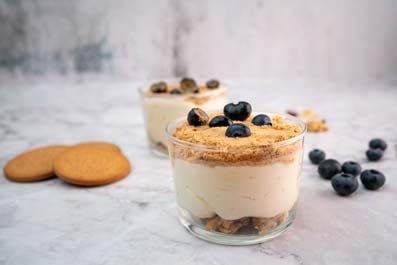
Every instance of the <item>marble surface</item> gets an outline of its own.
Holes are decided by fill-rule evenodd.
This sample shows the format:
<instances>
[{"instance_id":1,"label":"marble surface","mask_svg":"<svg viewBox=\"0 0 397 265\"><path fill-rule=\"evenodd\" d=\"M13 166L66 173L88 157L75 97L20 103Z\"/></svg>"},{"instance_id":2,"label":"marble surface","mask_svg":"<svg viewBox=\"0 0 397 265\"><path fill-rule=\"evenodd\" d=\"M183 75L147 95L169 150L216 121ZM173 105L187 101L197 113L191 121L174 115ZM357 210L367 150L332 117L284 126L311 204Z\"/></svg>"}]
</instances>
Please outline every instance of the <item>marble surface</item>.
<instances>
[{"instance_id":1,"label":"marble surface","mask_svg":"<svg viewBox=\"0 0 397 265\"><path fill-rule=\"evenodd\" d=\"M17 154L27 149L53 143L69 144L89 140L106 140L119 144L132 163L133 170L129 177L112 185L95 188L80 188L66 184L57 179L28 184L12 183L1 176L0 181L0 264L14 265L27 264L268 264L397 264L397 130L395 120L397 113L397 84L366 82L352 84L339 84L316 81L290 80L230 80L230 97L234 100L250 100L256 110L276 110L314 108L328 121L331 131L325 134L307 134L297 218L292 228L280 237L264 244L245 247L230 247L211 244L193 237L177 222L176 203L169 161L154 157L147 148L141 110L135 81L101 79L94 81L1 81L0 89L0 167ZM323 148L329 156L341 161L356 160L365 168L375 168L384 172L387 177L386 185L380 191L372 192L360 188L354 196L347 198L335 196L329 182L318 178L316 167L307 162L307 151L315 147ZM366 162L364 154L368 140L374 136L386 139L389 145L382 161L375 163Z\"/></svg>"}]
</instances>

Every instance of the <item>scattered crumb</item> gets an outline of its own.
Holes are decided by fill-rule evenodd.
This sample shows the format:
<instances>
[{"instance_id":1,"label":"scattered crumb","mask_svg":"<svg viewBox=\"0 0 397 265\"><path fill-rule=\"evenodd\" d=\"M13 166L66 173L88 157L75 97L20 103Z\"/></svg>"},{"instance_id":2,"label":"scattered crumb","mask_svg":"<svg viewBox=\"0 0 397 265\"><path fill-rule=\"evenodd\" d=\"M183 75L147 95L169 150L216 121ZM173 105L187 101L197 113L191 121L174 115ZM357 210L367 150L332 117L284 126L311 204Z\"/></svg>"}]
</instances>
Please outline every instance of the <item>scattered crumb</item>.
<instances>
[{"instance_id":1,"label":"scattered crumb","mask_svg":"<svg viewBox=\"0 0 397 265\"><path fill-rule=\"evenodd\" d=\"M324 120L320 120L317 119L313 120L309 120L307 123L307 128L308 132L312 132L316 133L321 132L325 132L329 130L328 126L325 122Z\"/></svg>"},{"instance_id":2,"label":"scattered crumb","mask_svg":"<svg viewBox=\"0 0 397 265\"><path fill-rule=\"evenodd\" d=\"M305 109L299 114L295 111L291 110L287 110L286 113L290 114L290 115L299 117L306 121L307 125L307 131L315 133L324 132L328 131L329 129L328 125L327 125L325 120L318 117L315 110L313 109Z\"/></svg>"},{"instance_id":3,"label":"scattered crumb","mask_svg":"<svg viewBox=\"0 0 397 265\"><path fill-rule=\"evenodd\" d=\"M315 110L311 109L306 109L300 113L300 117L307 119L311 119L315 117L316 115Z\"/></svg>"}]
</instances>

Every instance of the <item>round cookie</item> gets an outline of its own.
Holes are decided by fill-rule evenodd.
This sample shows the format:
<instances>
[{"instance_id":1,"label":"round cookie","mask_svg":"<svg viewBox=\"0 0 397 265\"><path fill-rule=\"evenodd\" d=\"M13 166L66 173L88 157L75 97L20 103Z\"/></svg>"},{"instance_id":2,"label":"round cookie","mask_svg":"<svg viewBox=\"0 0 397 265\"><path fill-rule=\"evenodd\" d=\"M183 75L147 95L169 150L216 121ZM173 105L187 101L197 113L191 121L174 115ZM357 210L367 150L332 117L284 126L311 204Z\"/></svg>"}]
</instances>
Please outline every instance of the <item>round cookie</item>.
<instances>
[{"instance_id":1,"label":"round cookie","mask_svg":"<svg viewBox=\"0 0 397 265\"><path fill-rule=\"evenodd\" d=\"M71 148L58 156L54 161L54 170L56 175L65 182L81 186L97 186L109 184L117 181L125 177L129 174L131 168L128 159L123 154L99 148Z\"/></svg>"},{"instance_id":2,"label":"round cookie","mask_svg":"<svg viewBox=\"0 0 397 265\"><path fill-rule=\"evenodd\" d=\"M90 148L101 149L107 151L112 151L116 152L121 153L121 149L116 145L112 143L106 142L93 141L91 142L85 142L74 145L72 148Z\"/></svg>"},{"instance_id":3,"label":"round cookie","mask_svg":"<svg viewBox=\"0 0 397 265\"><path fill-rule=\"evenodd\" d=\"M61 153L67 150L68 146L62 145L51 145L53 146L48 146L30 150L19 155L14 158L8 162L4 168L4 174L9 180L17 182L30 182L43 180L54 176L53 165L53 160Z\"/></svg>"}]
</instances>

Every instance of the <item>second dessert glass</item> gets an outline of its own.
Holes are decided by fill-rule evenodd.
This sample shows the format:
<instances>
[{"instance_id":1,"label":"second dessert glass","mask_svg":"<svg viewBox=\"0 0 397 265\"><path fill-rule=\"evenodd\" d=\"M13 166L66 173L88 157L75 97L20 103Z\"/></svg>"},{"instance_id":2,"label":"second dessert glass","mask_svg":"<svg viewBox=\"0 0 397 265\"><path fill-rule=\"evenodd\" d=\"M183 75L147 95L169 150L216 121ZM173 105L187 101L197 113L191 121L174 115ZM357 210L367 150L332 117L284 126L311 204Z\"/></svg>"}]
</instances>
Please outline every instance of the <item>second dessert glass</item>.
<instances>
[{"instance_id":1,"label":"second dessert glass","mask_svg":"<svg viewBox=\"0 0 397 265\"><path fill-rule=\"evenodd\" d=\"M230 245L246 245L264 242L281 234L293 223L295 216L299 190L299 182L302 164L304 135L306 131L306 124L301 120L291 116L282 117L290 124L299 126L302 130L300 134L292 138L271 144L254 146L249 148L227 149L190 143L174 137L173 133L187 118L181 118L170 123L166 130L169 142L169 153L172 164L180 221L189 231L198 237L216 243ZM273 117L273 113L268 116Z\"/></svg>"},{"instance_id":2,"label":"second dessert glass","mask_svg":"<svg viewBox=\"0 0 397 265\"><path fill-rule=\"evenodd\" d=\"M139 89L144 117L145 125L150 147L154 154L161 157L166 157L168 153L167 148L167 138L164 131L168 123L185 114L193 107L198 107L205 110L218 109L224 106L227 100L226 87L222 82L218 88L210 90L205 88L205 82L202 80L198 80L199 93L184 93L180 94L162 93L150 93L150 83L144 84ZM180 79L167 79L168 91L181 87L178 83Z\"/></svg>"}]
</instances>

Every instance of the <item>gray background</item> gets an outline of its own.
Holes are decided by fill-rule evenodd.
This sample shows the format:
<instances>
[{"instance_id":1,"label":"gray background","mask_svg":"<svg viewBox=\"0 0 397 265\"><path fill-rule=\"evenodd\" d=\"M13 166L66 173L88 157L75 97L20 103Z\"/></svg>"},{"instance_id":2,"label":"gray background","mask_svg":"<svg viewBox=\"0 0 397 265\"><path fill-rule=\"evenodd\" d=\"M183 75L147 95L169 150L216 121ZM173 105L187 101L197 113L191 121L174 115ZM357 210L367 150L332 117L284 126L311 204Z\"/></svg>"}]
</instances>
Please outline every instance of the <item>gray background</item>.
<instances>
[{"instance_id":1,"label":"gray background","mask_svg":"<svg viewBox=\"0 0 397 265\"><path fill-rule=\"evenodd\" d=\"M0 0L0 72L20 76L64 75L73 77L77 74L94 73L141 78L150 78L187 75L244 78L264 78L268 77L285 78L301 77L348 81L370 79L395 80L397 75L397 0L363 1L348 0L324 1L313 0L295 1L246 1L240 0L194 1L172 0L116 0L112 1L98 0Z\"/></svg>"}]
</instances>

